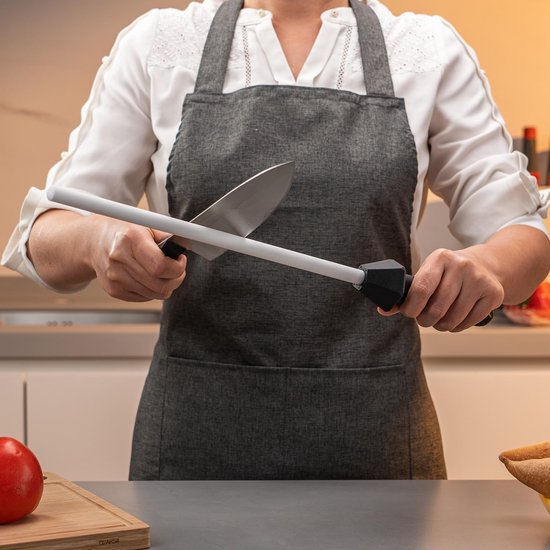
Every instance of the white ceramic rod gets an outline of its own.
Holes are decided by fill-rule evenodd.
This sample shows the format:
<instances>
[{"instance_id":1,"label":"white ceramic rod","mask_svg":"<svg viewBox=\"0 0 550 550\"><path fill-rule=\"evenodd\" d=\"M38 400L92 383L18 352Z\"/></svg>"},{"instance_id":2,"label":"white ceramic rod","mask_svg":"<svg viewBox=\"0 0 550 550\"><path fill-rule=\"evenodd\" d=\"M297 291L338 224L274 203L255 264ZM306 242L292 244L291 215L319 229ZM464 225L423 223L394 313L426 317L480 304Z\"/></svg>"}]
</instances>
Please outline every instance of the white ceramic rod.
<instances>
[{"instance_id":1,"label":"white ceramic rod","mask_svg":"<svg viewBox=\"0 0 550 550\"><path fill-rule=\"evenodd\" d=\"M102 198L79 190L65 188L51 187L47 191L47 196L50 201L74 207L91 212L159 230L188 239L204 243L321 275L354 284L363 284L364 274L362 270L257 241L163 215Z\"/></svg>"}]
</instances>

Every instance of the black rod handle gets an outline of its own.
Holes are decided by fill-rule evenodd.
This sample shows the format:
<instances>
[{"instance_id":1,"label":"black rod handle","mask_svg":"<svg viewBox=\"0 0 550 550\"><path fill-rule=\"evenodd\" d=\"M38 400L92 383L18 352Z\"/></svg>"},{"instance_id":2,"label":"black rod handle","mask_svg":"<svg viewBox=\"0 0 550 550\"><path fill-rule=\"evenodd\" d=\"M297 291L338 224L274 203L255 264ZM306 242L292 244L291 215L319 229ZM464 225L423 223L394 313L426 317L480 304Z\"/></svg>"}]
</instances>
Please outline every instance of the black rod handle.
<instances>
[{"instance_id":1,"label":"black rod handle","mask_svg":"<svg viewBox=\"0 0 550 550\"><path fill-rule=\"evenodd\" d=\"M394 306L402 304L405 300L412 284L414 277L406 272L405 267L394 260L384 260L382 261L365 264L358 267L365 273L364 282L360 285L355 286L380 308L385 311L391 310ZM493 318L494 315L492 311L486 318L475 325L477 326L486 326Z\"/></svg>"}]
</instances>

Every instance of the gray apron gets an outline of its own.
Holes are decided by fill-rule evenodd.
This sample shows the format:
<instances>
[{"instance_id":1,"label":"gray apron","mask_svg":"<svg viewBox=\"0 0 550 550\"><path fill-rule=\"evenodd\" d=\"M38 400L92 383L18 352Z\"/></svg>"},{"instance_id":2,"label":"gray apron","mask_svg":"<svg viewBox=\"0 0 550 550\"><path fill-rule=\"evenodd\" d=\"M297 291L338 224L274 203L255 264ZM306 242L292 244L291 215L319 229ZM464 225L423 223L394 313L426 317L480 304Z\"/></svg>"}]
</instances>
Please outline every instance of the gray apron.
<instances>
[{"instance_id":1,"label":"gray apron","mask_svg":"<svg viewBox=\"0 0 550 550\"><path fill-rule=\"evenodd\" d=\"M383 319L368 300L351 285L227 251L212 263L189 253L186 280L164 305L160 334L137 414L130 472L130 479L361 479L444 478L445 472L438 424L421 366L418 329L415 321L400 315ZM374 11L355 0L350 2L357 19L367 95L332 89L292 86L253 86L223 95L225 72L242 0L228 0L218 9L206 41L194 92L185 97L181 123L169 162L167 186L171 216L189 220L233 187L270 165L295 160L296 170L291 191L275 212L251 237L265 242L353 266L392 257L411 270L410 235L413 196L417 180L417 156L402 97L395 98L382 30Z\"/></svg>"}]
</instances>

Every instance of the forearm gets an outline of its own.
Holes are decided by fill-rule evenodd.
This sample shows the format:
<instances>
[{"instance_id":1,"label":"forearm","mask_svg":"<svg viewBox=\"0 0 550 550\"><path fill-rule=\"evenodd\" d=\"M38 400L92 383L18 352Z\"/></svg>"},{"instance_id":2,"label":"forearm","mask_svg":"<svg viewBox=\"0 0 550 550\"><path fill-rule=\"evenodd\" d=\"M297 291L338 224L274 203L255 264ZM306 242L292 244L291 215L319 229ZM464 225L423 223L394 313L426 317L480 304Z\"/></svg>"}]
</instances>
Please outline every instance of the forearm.
<instances>
[{"instance_id":1,"label":"forearm","mask_svg":"<svg viewBox=\"0 0 550 550\"><path fill-rule=\"evenodd\" d=\"M483 244L470 247L459 252L475 260L496 276L504 290L504 304L516 304L520 303L529 297L537 286L547 275L550 270L550 241L540 230L524 225L512 225L497 232Z\"/></svg>"},{"instance_id":2,"label":"forearm","mask_svg":"<svg viewBox=\"0 0 550 550\"><path fill-rule=\"evenodd\" d=\"M33 226L28 245L28 254L38 273L47 284L59 290L76 290L85 283L97 277L102 287L109 295L125 301L140 302L156 299L166 300L185 278L186 258L183 254L176 260L166 257L156 244L170 235L136 225L93 214L86 216L62 210L50 210L39 217Z\"/></svg>"},{"instance_id":3,"label":"forearm","mask_svg":"<svg viewBox=\"0 0 550 550\"><path fill-rule=\"evenodd\" d=\"M32 228L27 245L27 254L39 275L48 285L60 290L71 290L79 287L93 279L96 275L89 261L89 239L94 237L94 221L93 216L83 216L74 212L56 209L47 211L36 220Z\"/></svg>"}]
</instances>

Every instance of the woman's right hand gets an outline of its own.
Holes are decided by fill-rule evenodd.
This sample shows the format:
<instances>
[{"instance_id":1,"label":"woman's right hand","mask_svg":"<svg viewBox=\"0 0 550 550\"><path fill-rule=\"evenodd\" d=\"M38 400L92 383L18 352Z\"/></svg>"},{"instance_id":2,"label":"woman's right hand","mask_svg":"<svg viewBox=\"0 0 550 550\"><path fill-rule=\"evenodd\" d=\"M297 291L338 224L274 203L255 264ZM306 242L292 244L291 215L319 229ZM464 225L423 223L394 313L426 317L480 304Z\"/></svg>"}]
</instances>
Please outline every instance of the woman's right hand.
<instances>
[{"instance_id":1,"label":"woman's right hand","mask_svg":"<svg viewBox=\"0 0 550 550\"><path fill-rule=\"evenodd\" d=\"M175 289L180 286L186 275L186 257L182 254L176 261L164 255L157 243L169 236L169 234L132 224L94 215L93 223L97 228L96 238L92 242L90 260L90 264L105 291L112 297L131 302L142 302L155 299L163 300L169 298Z\"/></svg>"},{"instance_id":2,"label":"woman's right hand","mask_svg":"<svg viewBox=\"0 0 550 550\"><path fill-rule=\"evenodd\" d=\"M186 257L182 255L176 260L166 257L156 244L169 235L161 232L94 214L84 216L68 210L52 209L39 216L33 225L27 245L27 254L38 274L46 284L59 291L72 291L81 289L86 283L97 277L105 291L110 295L121 300L136 302L168 298L185 278Z\"/></svg>"}]
</instances>

